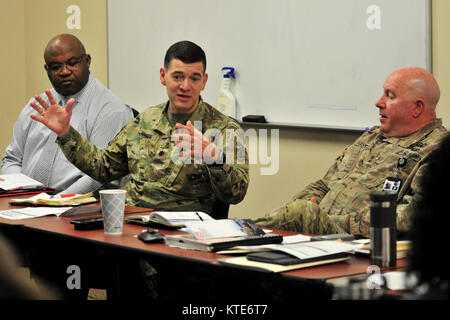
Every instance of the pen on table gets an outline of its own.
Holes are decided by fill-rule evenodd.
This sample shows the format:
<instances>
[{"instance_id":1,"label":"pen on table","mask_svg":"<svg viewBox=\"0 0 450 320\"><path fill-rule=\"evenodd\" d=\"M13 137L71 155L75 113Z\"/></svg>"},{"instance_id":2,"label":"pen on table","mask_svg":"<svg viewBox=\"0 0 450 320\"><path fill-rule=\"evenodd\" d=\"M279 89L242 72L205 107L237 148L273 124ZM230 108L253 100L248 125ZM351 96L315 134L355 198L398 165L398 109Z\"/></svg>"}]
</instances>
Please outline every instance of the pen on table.
<instances>
[{"instance_id":1,"label":"pen on table","mask_svg":"<svg viewBox=\"0 0 450 320\"><path fill-rule=\"evenodd\" d=\"M201 221L203 221L203 220L199 213L197 211L196 214L198 216Z\"/></svg>"}]
</instances>

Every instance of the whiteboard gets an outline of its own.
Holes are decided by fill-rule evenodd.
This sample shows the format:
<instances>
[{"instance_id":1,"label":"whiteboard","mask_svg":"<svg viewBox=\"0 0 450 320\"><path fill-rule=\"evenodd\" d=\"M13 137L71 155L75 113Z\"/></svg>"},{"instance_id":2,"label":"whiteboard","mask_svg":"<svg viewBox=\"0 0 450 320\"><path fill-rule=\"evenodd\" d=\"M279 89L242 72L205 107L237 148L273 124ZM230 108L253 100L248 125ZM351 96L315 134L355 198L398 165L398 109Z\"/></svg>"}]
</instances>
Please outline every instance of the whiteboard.
<instances>
[{"instance_id":1,"label":"whiteboard","mask_svg":"<svg viewBox=\"0 0 450 320\"><path fill-rule=\"evenodd\" d=\"M190 40L201 46L206 54L209 79L202 96L209 104L216 105L222 76L221 67L228 66L236 68L236 78L232 88L237 101L237 120L246 115L264 115L269 124L359 130L378 124L378 111L374 104L381 94L384 80L395 69L408 66L418 66L430 70L430 0L182 0L108 0L108 36L109 88L126 103L140 111L167 100L166 92L159 80L159 70L163 65L163 58L169 46L180 40Z\"/></svg>"}]
</instances>

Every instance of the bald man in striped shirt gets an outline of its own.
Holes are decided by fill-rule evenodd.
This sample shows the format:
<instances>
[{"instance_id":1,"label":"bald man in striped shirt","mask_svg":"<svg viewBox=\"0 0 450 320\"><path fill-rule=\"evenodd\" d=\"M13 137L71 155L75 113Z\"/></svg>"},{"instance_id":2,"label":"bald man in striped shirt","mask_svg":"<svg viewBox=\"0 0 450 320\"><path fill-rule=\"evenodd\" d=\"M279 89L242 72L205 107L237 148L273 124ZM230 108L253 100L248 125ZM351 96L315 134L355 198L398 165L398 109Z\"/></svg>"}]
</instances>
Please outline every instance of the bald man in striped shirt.
<instances>
[{"instance_id":1,"label":"bald man in striped shirt","mask_svg":"<svg viewBox=\"0 0 450 320\"><path fill-rule=\"evenodd\" d=\"M109 142L133 117L133 111L92 75L89 70L91 59L80 40L69 34L62 34L56 36L49 41L44 52L45 68L49 79L53 86L52 92L56 100L63 106L71 98L76 99L71 120L71 125L90 141L100 148L106 147ZM41 182L47 187L56 189L59 193L86 193L94 191L100 188L102 184L83 173L68 161L55 142L57 136L46 127L30 118L30 113L37 113L28 105L36 99L32 98L22 111L14 127L12 141L6 149L2 164L2 174L17 173L23 173ZM43 93L41 96L45 101L48 97Z\"/></svg>"}]
</instances>

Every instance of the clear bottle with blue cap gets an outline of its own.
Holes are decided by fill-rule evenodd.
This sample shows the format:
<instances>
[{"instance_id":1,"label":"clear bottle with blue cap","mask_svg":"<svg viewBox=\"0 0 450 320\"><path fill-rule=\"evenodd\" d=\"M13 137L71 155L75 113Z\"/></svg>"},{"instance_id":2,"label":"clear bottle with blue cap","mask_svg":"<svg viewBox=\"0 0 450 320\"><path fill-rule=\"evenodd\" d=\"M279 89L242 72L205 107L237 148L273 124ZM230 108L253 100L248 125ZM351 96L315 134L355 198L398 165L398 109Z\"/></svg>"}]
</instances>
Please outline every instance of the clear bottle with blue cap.
<instances>
[{"instance_id":1,"label":"clear bottle with blue cap","mask_svg":"<svg viewBox=\"0 0 450 320\"><path fill-rule=\"evenodd\" d=\"M219 93L218 100L218 110L227 115L231 117L236 118L236 100L234 95L231 90L231 86L232 80L230 79L235 79L235 69L232 67L223 67L222 69L223 77Z\"/></svg>"}]
</instances>

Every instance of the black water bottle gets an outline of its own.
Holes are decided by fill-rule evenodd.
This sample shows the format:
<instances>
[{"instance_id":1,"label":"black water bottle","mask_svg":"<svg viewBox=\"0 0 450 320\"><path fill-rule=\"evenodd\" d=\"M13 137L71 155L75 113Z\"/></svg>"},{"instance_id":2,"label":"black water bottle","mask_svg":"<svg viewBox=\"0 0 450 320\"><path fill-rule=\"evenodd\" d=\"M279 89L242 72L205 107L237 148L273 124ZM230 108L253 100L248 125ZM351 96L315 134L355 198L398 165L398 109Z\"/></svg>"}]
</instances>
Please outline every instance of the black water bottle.
<instances>
[{"instance_id":1,"label":"black water bottle","mask_svg":"<svg viewBox=\"0 0 450 320\"><path fill-rule=\"evenodd\" d=\"M396 250L397 235L396 228L396 206L397 194L390 192L383 192L375 191L370 193L370 198L371 202L370 207L370 248L371 264L379 266L380 268L389 267L396 267Z\"/></svg>"}]
</instances>

